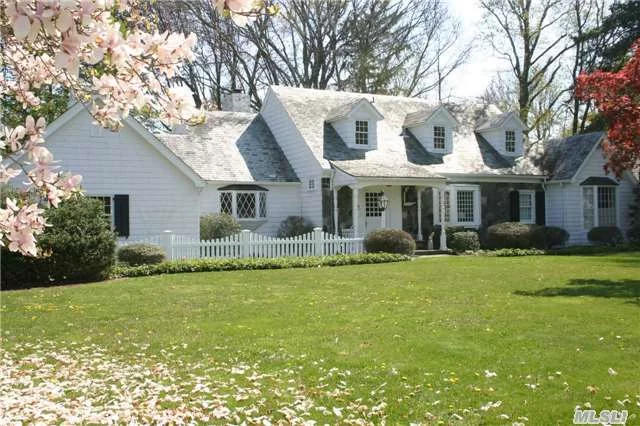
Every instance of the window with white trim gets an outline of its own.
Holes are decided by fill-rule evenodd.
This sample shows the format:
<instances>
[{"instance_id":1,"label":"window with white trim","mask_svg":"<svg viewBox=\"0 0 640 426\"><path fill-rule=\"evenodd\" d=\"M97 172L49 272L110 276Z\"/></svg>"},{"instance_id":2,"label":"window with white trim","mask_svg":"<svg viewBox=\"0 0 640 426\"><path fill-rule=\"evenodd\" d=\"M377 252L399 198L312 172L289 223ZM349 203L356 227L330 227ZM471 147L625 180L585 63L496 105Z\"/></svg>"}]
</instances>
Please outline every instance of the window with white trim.
<instances>
[{"instance_id":1,"label":"window with white trim","mask_svg":"<svg viewBox=\"0 0 640 426\"><path fill-rule=\"evenodd\" d=\"M511 153L515 152L516 144L516 135L515 131L511 130L507 130L505 133L505 151L507 152L511 152Z\"/></svg>"},{"instance_id":2,"label":"window with white trim","mask_svg":"<svg viewBox=\"0 0 640 426\"><path fill-rule=\"evenodd\" d=\"M457 191L457 196L456 203L458 222L461 223L474 223L474 191L463 190L465 191Z\"/></svg>"},{"instance_id":3,"label":"window with white trim","mask_svg":"<svg viewBox=\"0 0 640 426\"><path fill-rule=\"evenodd\" d=\"M533 224L535 221L535 192L527 190L519 190L519 215L521 223L529 224Z\"/></svg>"},{"instance_id":4,"label":"window with white trim","mask_svg":"<svg viewBox=\"0 0 640 426\"><path fill-rule=\"evenodd\" d=\"M355 120L355 145L369 145L369 122L364 120Z\"/></svg>"},{"instance_id":5,"label":"window with white trim","mask_svg":"<svg viewBox=\"0 0 640 426\"><path fill-rule=\"evenodd\" d=\"M585 230L589 230L594 227L603 226L617 226L617 213L616 190L616 186L585 186L582 188L583 206L583 226Z\"/></svg>"},{"instance_id":6,"label":"window with white trim","mask_svg":"<svg viewBox=\"0 0 640 426\"><path fill-rule=\"evenodd\" d=\"M314 191L316 187L315 183L316 183L315 179L314 178L310 178L308 181L307 188L308 191Z\"/></svg>"},{"instance_id":7,"label":"window with white trim","mask_svg":"<svg viewBox=\"0 0 640 426\"><path fill-rule=\"evenodd\" d=\"M446 146L445 141L445 127L441 126L433 126L433 137L434 149L440 150L444 150Z\"/></svg>"},{"instance_id":8,"label":"window with white trim","mask_svg":"<svg viewBox=\"0 0 640 426\"><path fill-rule=\"evenodd\" d=\"M434 189L433 205L438 207L434 214L434 222L440 224L440 214L442 207L444 201L445 223L449 226L456 226L477 227L481 224L480 209L480 187L477 185L453 185L447 186L444 192L444 200L440 200L440 190Z\"/></svg>"},{"instance_id":9,"label":"window with white trim","mask_svg":"<svg viewBox=\"0 0 640 426\"><path fill-rule=\"evenodd\" d=\"M220 212L228 214L240 220L255 220L267 217L267 195L266 191L248 191L239 190L235 191L220 191Z\"/></svg>"}]
</instances>

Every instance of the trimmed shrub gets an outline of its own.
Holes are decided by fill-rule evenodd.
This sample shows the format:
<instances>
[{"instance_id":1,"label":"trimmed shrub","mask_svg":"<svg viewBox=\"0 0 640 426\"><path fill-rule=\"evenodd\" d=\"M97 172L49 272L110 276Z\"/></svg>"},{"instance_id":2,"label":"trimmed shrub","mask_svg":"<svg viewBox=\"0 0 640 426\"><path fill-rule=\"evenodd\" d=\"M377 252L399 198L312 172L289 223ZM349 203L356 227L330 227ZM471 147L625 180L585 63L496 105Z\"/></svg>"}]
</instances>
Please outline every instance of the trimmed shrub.
<instances>
[{"instance_id":1,"label":"trimmed shrub","mask_svg":"<svg viewBox=\"0 0 640 426\"><path fill-rule=\"evenodd\" d=\"M33 286L95 281L105 279L109 274L115 260L116 236L111 230L108 218L105 217L103 204L96 200L78 196L60 203L59 207L46 210L45 217L52 227L47 227L44 233L38 237L38 245L45 256L37 258L27 257L2 249L2 289L28 288Z\"/></svg>"},{"instance_id":2,"label":"trimmed shrub","mask_svg":"<svg viewBox=\"0 0 640 426\"><path fill-rule=\"evenodd\" d=\"M551 226L540 226L533 229L531 233L532 245L539 249L548 249L565 245L569 239L569 233L565 230L563 228Z\"/></svg>"},{"instance_id":3,"label":"trimmed shrub","mask_svg":"<svg viewBox=\"0 0 640 426\"><path fill-rule=\"evenodd\" d=\"M241 229L240 225L234 217L224 213L219 214L211 214L200 217L200 240L211 240L225 237L239 233Z\"/></svg>"},{"instance_id":4,"label":"trimmed shrub","mask_svg":"<svg viewBox=\"0 0 640 426\"><path fill-rule=\"evenodd\" d=\"M587 236L589 241L596 244L614 246L622 243L624 239L622 231L618 227L612 226L602 226L598 227L594 227L589 231Z\"/></svg>"},{"instance_id":5,"label":"trimmed shrub","mask_svg":"<svg viewBox=\"0 0 640 426\"><path fill-rule=\"evenodd\" d=\"M476 232L475 230L467 228L460 226L453 227L446 227L445 231L446 235L447 247L450 248L452 242L452 238L454 234L461 232ZM440 225L436 225L434 228L433 243L435 249L440 249L440 239L441 229L442 229Z\"/></svg>"},{"instance_id":6,"label":"trimmed shrub","mask_svg":"<svg viewBox=\"0 0 640 426\"><path fill-rule=\"evenodd\" d=\"M117 253L118 261L133 266L157 264L162 263L165 259L165 254L162 248L158 246L150 244L134 244L126 246L120 248Z\"/></svg>"},{"instance_id":7,"label":"trimmed shrub","mask_svg":"<svg viewBox=\"0 0 640 426\"><path fill-rule=\"evenodd\" d=\"M320 257L297 257L263 258L225 259L203 259L170 261L155 265L147 265L132 267L115 266L112 274L112 278L146 276L151 275L196 272L209 272L243 270L253 270L299 268L314 268L326 266L338 266L398 262L411 260L411 257L405 255L386 253L367 253L365 254L324 256Z\"/></svg>"},{"instance_id":8,"label":"trimmed shrub","mask_svg":"<svg viewBox=\"0 0 640 426\"><path fill-rule=\"evenodd\" d=\"M532 247L532 233L537 227L537 225L532 225L515 222L506 222L490 226L487 231L487 246L492 249L509 248L520 248L524 249Z\"/></svg>"},{"instance_id":9,"label":"trimmed shrub","mask_svg":"<svg viewBox=\"0 0 640 426\"><path fill-rule=\"evenodd\" d=\"M305 218L300 216L290 216L283 220L280 224L277 236L281 238L291 237L306 234L313 231L313 224Z\"/></svg>"},{"instance_id":10,"label":"trimmed shrub","mask_svg":"<svg viewBox=\"0 0 640 426\"><path fill-rule=\"evenodd\" d=\"M633 227L628 230L627 235L628 240L633 243L640 243L640 226L636 226L638 227Z\"/></svg>"},{"instance_id":11,"label":"trimmed shrub","mask_svg":"<svg viewBox=\"0 0 640 426\"><path fill-rule=\"evenodd\" d=\"M469 251L476 251L480 249L480 242L478 233L473 231L464 231L460 232L457 232L452 235L450 239L450 243L447 247L455 252L459 253Z\"/></svg>"},{"instance_id":12,"label":"trimmed shrub","mask_svg":"<svg viewBox=\"0 0 640 426\"><path fill-rule=\"evenodd\" d=\"M415 251L416 245L415 241L412 236L403 230L393 229L381 229L372 232L367 235L364 241L365 250L369 253L377 253L381 252L388 253L395 253L409 255L413 255Z\"/></svg>"}]
</instances>

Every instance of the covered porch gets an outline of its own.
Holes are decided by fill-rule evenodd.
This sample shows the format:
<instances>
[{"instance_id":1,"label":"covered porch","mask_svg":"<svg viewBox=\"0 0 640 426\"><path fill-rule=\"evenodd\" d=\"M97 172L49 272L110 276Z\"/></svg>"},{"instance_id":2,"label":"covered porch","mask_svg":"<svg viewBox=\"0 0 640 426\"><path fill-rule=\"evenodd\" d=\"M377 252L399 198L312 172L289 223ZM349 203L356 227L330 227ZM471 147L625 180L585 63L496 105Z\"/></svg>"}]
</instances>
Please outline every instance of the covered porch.
<instances>
[{"instance_id":1,"label":"covered porch","mask_svg":"<svg viewBox=\"0 0 640 426\"><path fill-rule=\"evenodd\" d=\"M435 245L442 249L446 249L446 230L437 218L444 217L445 204L438 201L445 197L445 179L440 177L426 178L354 177L338 170L333 177L331 187L324 198L331 198L325 201L325 217L325 226L340 235L362 237L378 229L402 229L410 234L426 248L429 237L436 230L436 226L441 227L437 240L431 242L431 248Z\"/></svg>"}]
</instances>

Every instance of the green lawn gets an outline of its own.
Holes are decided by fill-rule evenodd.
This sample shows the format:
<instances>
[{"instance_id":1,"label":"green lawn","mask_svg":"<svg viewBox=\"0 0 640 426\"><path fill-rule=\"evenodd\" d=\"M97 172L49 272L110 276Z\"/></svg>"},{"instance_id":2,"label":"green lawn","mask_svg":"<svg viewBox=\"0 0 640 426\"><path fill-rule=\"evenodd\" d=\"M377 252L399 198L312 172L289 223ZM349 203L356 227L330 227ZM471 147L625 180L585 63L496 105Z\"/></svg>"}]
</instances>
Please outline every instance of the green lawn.
<instances>
[{"instance_id":1,"label":"green lawn","mask_svg":"<svg viewBox=\"0 0 640 426\"><path fill-rule=\"evenodd\" d=\"M514 258L461 257L425 258L403 263L307 269L202 273L148 277L92 284L1 293L2 361L5 372L0 380L0 409L12 414L64 416L66 412L84 413L86 420L105 412L157 421L161 415L223 423L316 420L321 423L371 422L441 424L572 424L574 406L629 410L629 424L640 424L640 252L588 257L540 256ZM42 404L43 395L58 404Z\"/></svg>"}]
</instances>

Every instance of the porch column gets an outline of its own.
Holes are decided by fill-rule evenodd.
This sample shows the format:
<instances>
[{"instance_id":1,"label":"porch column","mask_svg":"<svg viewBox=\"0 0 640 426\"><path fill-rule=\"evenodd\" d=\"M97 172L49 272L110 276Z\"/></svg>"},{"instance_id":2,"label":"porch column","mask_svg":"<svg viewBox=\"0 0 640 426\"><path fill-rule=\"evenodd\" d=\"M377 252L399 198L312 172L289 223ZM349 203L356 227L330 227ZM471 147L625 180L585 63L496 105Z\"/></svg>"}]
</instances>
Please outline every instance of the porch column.
<instances>
[{"instance_id":1,"label":"porch column","mask_svg":"<svg viewBox=\"0 0 640 426\"><path fill-rule=\"evenodd\" d=\"M334 233L335 235L339 235L340 231L338 222L339 218L338 211L339 213L338 206L338 188L334 186L333 189L333 213L334 229Z\"/></svg>"},{"instance_id":2,"label":"porch column","mask_svg":"<svg viewBox=\"0 0 640 426\"><path fill-rule=\"evenodd\" d=\"M423 241L422 226L422 194L423 188L421 187L416 187L417 199L417 215L418 215L417 219L418 225L417 240L419 241Z\"/></svg>"},{"instance_id":3,"label":"porch column","mask_svg":"<svg viewBox=\"0 0 640 426\"><path fill-rule=\"evenodd\" d=\"M446 238L445 211L445 198L446 194L444 188L439 190L440 212L440 223L441 227L440 240L440 250L447 250Z\"/></svg>"},{"instance_id":4,"label":"porch column","mask_svg":"<svg viewBox=\"0 0 640 426\"><path fill-rule=\"evenodd\" d=\"M354 234L355 238L359 236L359 220L358 201L359 189L355 185L352 189L352 217Z\"/></svg>"}]
</instances>

